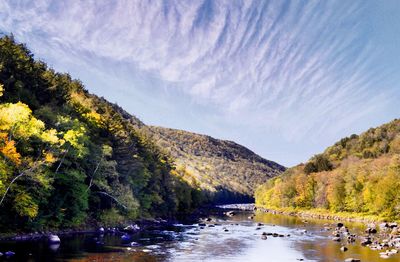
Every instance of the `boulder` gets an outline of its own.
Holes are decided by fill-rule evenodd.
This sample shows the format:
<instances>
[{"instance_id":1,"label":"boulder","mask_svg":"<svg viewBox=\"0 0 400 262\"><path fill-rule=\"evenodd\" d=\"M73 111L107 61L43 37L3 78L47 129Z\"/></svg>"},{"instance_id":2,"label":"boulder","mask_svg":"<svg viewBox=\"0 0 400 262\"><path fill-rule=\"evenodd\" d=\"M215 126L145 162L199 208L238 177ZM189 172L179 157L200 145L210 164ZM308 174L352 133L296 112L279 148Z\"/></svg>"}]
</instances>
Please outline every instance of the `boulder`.
<instances>
[{"instance_id":1,"label":"boulder","mask_svg":"<svg viewBox=\"0 0 400 262\"><path fill-rule=\"evenodd\" d=\"M349 249L347 247L343 246L339 249L343 252L345 252Z\"/></svg>"},{"instance_id":2,"label":"boulder","mask_svg":"<svg viewBox=\"0 0 400 262\"><path fill-rule=\"evenodd\" d=\"M132 224L127 226L123 229L126 231L133 232L140 230L140 227L139 226L135 224Z\"/></svg>"},{"instance_id":3,"label":"boulder","mask_svg":"<svg viewBox=\"0 0 400 262\"><path fill-rule=\"evenodd\" d=\"M58 235L50 235L48 238L49 242L52 243L60 243L61 241Z\"/></svg>"}]
</instances>

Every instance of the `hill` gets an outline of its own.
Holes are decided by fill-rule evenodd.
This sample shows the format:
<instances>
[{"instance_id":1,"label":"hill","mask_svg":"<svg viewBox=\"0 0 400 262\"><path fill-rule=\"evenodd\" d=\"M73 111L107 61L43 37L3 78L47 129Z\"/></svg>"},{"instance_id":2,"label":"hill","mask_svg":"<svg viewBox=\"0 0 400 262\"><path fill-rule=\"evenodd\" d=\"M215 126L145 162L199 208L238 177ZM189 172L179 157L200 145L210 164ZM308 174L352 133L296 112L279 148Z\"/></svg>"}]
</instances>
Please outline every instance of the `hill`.
<instances>
[{"instance_id":1,"label":"hill","mask_svg":"<svg viewBox=\"0 0 400 262\"><path fill-rule=\"evenodd\" d=\"M202 189L216 202L230 202L253 201L252 197L255 189L258 185L283 172L285 168L277 163L265 159L246 148L231 141L221 140L212 137L174 129L152 126L150 129L157 144L175 159L177 167L187 170L186 179L194 178Z\"/></svg>"},{"instance_id":2,"label":"hill","mask_svg":"<svg viewBox=\"0 0 400 262\"><path fill-rule=\"evenodd\" d=\"M158 217L169 218L187 214L206 202L216 200L213 190L230 192L226 196L250 196L252 185L278 173L283 167L258 157L250 151L232 142L215 140L209 137L192 134L181 141L170 141L172 137L160 128L148 127L140 120L117 105L88 92L80 81L72 79L69 74L56 72L41 61L35 60L33 55L25 45L17 43L12 36L2 36L0 40L0 232L32 231L87 227L96 225L113 226L137 219ZM181 145L181 155L175 150L164 150ZM212 172L201 172L201 168L208 166ZM194 163L188 163L188 159L193 159Z\"/></svg>"},{"instance_id":3,"label":"hill","mask_svg":"<svg viewBox=\"0 0 400 262\"><path fill-rule=\"evenodd\" d=\"M180 213L190 212L202 202L200 190L194 184L190 185L182 179L169 156L163 153L144 129L145 125L140 120L126 112L118 106L88 92L80 81L74 80L67 74L57 73L41 61L37 61L24 45L16 43L13 37L5 36L0 38L0 232L19 230L23 231L81 227L89 224L114 225L133 219L151 217L173 217Z\"/></svg>"},{"instance_id":4,"label":"hill","mask_svg":"<svg viewBox=\"0 0 400 262\"><path fill-rule=\"evenodd\" d=\"M322 209L331 212L345 212L376 216L385 219L400 219L400 120L396 119L388 123L369 130L359 135L353 135L342 139L328 148L322 153L314 156L308 162L289 169L282 175L266 183L258 188L255 195L257 205L269 208Z\"/></svg>"}]
</instances>

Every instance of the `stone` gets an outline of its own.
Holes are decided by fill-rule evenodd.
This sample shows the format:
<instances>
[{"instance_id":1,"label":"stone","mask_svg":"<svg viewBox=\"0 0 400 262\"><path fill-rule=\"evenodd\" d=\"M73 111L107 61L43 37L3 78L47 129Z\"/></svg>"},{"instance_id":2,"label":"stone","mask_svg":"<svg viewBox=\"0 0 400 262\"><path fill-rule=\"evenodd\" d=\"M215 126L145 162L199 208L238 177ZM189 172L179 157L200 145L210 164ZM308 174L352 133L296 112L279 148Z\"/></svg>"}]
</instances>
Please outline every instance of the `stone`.
<instances>
[{"instance_id":1,"label":"stone","mask_svg":"<svg viewBox=\"0 0 400 262\"><path fill-rule=\"evenodd\" d=\"M124 230L129 231L136 231L140 230L140 227L139 226L135 224L131 224L124 228Z\"/></svg>"},{"instance_id":2,"label":"stone","mask_svg":"<svg viewBox=\"0 0 400 262\"><path fill-rule=\"evenodd\" d=\"M365 238L367 239L363 239L361 242L361 245L364 246L366 246L372 244L372 242L369 238Z\"/></svg>"},{"instance_id":3,"label":"stone","mask_svg":"<svg viewBox=\"0 0 400 262\"><path fill-rule=\"evenodd\" d=\"M6 251L4 254L5 256L10 257L15 255L15 252L11 251Z\"/></svg>"},{"instance_id":4,"label":"stone","mask_svg":"<svg viewBox=\"0 0 400 262\"><path fill-rule=\"evenodd\" d=\"M352 258L348 258L344 260L346 261L344 262L361 262L361 260L360 259Z\"/></svg>"},{"instance_id":5,"label":"stone","mask_svg":"<svg viewBox=\"0 0 400 262\"><path fill-rule=\"evenodd\" d=\"M344 224L339 222L338 224L337 222L337 227L340 228L344 226Z\"/></svg>"},{"instance_id":6,"label":"stone","mask_svg":"<svg viewBox=\"0 0 400 262\"><path fill-rule=\"evenodd\" d=\"M235 215L236 213L233 211L228 211L227 213L226 211L226 215L231 217Z\"/></svg>"},{"instance_id":7,"label":"stone","mask_svg":"<svg viewBox=\"0 0 400 262\"><path fill-rule=\"evenodd\" d=\"M370 227L366 229L365 232L365 233L372 234L376 234L377 232L378 231L374 228L370 228Z\"/></svg>"},{"instance_id":8,"label":"stone","mask_svg":"<svg viewBox=\"0 0 400 262\"><path fill-rule=\"evenodd\" d=\"M52 243L60 243L61 241L58 235L50 235L48 238L49 242Z\"/></svg>"},{"instance_id":9,"label":"stone","mask_svg":"<svg viewBox=\"0 0 400 262\"><path fill-rule=\"evenodd\" d=\"M121 239L125 241L129 240L132 238L128 235L125 234L121 236Z\"/></svg>"},{"instance_id":10,"label":"stone","mask_svg":"<svg viewBox=\"0 0 400 262\"><path fill-rule=\"evenodd\" d=\"M212 221L212 218L211 218L207 217L209 218L204 219L208 222Z\"/></svg>"},{"instance_id":11,"label":"stone","mask_svg":"<svg viewBox=\"0 0 400 262\"><path fill-rule=\"evenodd\" d=\"M266 235L262 235L261 238L262 240L266 240L267 238L267 236Z\"/></svg>"},{"instance_id":12,"label":"stone","mask_svg":"<svg viewBox=\"0 0 400 262\"><path fill-rule=\"evenodd\" d=\"M341 241L341 238L339 237L335 237L331 239L334 241L339 242Z\"/></svg>"},{"instance_id":13,"label":"stone","mask_svg":"<svg viewBox=\"0 0 400 262\"><path fill-rule=\"evenodd\" d=\"M339 249L343 252L345 252L349 249L347 247L343 246Z\"/></svg>"}]
</instances>

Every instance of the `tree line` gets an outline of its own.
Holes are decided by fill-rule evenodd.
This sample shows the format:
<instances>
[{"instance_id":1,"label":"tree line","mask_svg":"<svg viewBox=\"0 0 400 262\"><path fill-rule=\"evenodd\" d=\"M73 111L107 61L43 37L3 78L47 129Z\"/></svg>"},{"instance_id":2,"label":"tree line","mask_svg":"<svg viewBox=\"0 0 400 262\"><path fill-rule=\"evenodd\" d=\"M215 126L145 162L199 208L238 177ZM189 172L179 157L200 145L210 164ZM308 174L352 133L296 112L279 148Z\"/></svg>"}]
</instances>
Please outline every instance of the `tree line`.
<instances>
[{"instance_id":1,"label":"tree line","mask_svg":"<svg viewBox=\"0 0 400 262\"><path fill-rule=\"evenodd\" d=\"M55 72L43 62L36 60L26 46L16 42L13 36L2 36L0 42L0 232L20 230L39 230L78 227L100 224L105 225L114 225L138 218L161 217L173 217L180 213L189 212L203 202L204 198L196 181L185 181L185 170L180 170L175 167L174 160L156 146L141 121L125 112L118 106L89 93L80 81L72 79L69 74Z\"/></svg>"}]
</instances>

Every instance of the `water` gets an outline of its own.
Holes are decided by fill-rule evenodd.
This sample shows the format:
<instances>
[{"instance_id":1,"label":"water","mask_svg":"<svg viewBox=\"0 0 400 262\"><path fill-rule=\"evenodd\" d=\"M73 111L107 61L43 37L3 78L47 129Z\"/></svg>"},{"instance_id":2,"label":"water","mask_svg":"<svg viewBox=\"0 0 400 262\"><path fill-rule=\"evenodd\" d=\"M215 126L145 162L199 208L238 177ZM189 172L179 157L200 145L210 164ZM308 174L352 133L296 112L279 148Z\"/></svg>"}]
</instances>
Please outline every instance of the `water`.
<instances>
[{"instance_id":1,"label":"water","mask_svg":"<svg viewBox=\"0 0 400 262\"><path fill-rule=\"evenodd\" d=\"M11 250L17 254L7 261L145 261L227 261L231 262L238 261L342 261L348 257L358 258L362 261L400 261L400 255L396 254L388 259L380 259L378 251L373 251L367 247L363 247L358 243L347 245L349 251L345 252L340 251L341 244L331 240L331 232L323 230L325 223L335 224L325 220L309 220L305 222L299 218L281 215L258 213L253 220L248 219L249 213L241 212L233 217L213 217L213 222L206 222L212 226L207 226L202 229L196 225L177 225L169 230L148 232L134 237L128 241L122 241L119 235L103 235L89 234L66 237L61 237L61 245L50 246L44 242L0 243L0 252ZM352 233L360 234L364 228L362 224L352 223L345 223ZM261 239L261 232L269 232L284 235L284 237L278 237L268 236L266 240ZM132 241L137 242L138 245L129 246ZM257 223L264 223L258 229Z\"/></svg>"}]
</instances>

